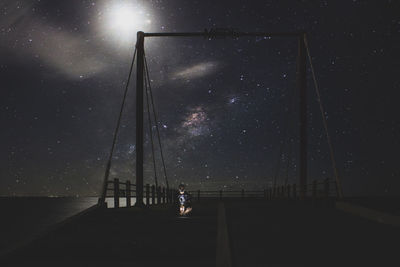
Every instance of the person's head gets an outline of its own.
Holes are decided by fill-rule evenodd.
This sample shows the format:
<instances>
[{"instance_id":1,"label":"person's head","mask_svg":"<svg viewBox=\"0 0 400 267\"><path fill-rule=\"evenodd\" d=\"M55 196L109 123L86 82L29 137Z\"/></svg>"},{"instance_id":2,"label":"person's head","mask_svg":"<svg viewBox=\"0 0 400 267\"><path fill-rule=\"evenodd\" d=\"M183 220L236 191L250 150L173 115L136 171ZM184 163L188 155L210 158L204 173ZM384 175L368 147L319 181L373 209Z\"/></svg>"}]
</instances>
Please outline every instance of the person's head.
<instances>
[{"instance_id":1,"label":"person's head","mask_svg":"<svg viewBox=\"0 0 400 267\"><path fill-rule=\"evenodd\" d=\"M178 188L180 192L183 192L185 189L185 185L184 184L180 184Z\"/></svg>"}]
</instances>

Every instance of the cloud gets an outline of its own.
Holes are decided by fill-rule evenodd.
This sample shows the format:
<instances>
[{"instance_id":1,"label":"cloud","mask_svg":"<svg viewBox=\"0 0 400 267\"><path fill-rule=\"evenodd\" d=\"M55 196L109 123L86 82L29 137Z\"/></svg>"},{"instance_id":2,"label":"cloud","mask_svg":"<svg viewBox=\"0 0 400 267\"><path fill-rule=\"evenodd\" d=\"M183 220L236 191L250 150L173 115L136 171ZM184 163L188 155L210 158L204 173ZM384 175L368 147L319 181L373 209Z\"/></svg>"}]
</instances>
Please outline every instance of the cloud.
<instances>
[{"instance_id":1,"label":"cloud","mask_svg":"<svg viewBox=\"0 0 400 267\"><path fill-rule=\"evenodd\" d=\"M29 21L31 17L29 14L33 9L35 2L33 1L23 1L3 0L0 4L0 8L2 11L2 16L0 16L0 23L1 27L7 31L11 30L15 30L15 26L24 22Z\"/></svg>"},{"instance_id":2,"label":"cloud","mask_svg":"<svg viewBox=\"0 0 400 267\"><path fill-rule=\"evenodd\" d=\"M107 65L94 50L92 46L86 43L84 39L79 36L66 32L58 30L46 25L40 25L39 28L43 30L33 36L31 48L34 55L42 60L46 65L50 66L65 75L69 78L74 79L85 78L100 73L106 69Z\"/></svg>"},{"instance_id":3,"label":"cloud","mask_svg":"<svg viewBox=\"0 0 400 267\"><path fill-rule=\"evenodd\" d=\"M175 72L172 76L171 78L174 79L191 79L198 78L209 75L216 72L218 69L220 65L218 62L214 61L207 61L209 62L204 62L184 68Z\"/></svg>"},{"instance_id":4,"label":"cloud","mask_svg":"<svg viewBox=\"0 0 400 267\"><path fill-rule=\"evenodd\" d=\"M109 64L105 59L104 55L106 51L95 38L93 34L82 35L75 31L71 31L64 29L63 25L54 25L43 21L35 11L35 6L34 1L7 1L0 6L5 10L3 15L0 19L0 23L2 27L0 38L0 47L12 51L24 61L29 56L40 60L43 65L52 69L70 79L79 79L88 77L102 72L106 70Z\"/></svg>"}]
</instances>

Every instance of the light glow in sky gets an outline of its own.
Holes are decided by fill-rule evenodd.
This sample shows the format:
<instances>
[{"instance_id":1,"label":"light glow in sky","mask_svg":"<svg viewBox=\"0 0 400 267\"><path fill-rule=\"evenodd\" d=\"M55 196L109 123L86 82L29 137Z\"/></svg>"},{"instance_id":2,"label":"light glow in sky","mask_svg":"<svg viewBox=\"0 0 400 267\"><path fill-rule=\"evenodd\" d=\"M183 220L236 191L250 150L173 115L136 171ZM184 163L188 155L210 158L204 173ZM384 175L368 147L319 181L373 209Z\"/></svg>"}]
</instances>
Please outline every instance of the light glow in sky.
<instances>
[{"instance_id":1,"label":"light glow in sky","mask_svg":"<svg viewBox=\"0 0 400 267\"><path fill-rule=\"evenodd\" d=\"M136 35L137 31L147 31L152 23L151 14L147 11L145 7L135 2L119 1L110 1L105 4L104 9L104 16L102 22L103 30L106 35L110 37L115 42L120 45L131 45L136 39Z\"/></svg>"}]
</instances>

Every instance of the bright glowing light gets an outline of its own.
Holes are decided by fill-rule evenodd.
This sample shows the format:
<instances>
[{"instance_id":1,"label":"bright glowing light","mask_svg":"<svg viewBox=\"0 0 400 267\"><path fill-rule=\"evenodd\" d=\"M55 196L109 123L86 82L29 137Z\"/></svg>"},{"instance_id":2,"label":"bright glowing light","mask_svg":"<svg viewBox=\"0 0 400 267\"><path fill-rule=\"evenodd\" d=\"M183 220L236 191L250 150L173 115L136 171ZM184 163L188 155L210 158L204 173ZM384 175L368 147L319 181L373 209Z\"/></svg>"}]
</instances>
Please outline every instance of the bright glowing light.
<instances>
[{"instance_id":1,"label":"bright glowing light","mask_svg":"<svg viewBox=\"0 0 400 267\"><path fill-rule=\"evenodd\" d=\"M137 10L131 5L123 5L119 6L116 6L111 10L110 15L110 25L113 30L121 34L125 35L133 33L138 27L141 23L142 17L141 19L142 12Z\"/></svg>"},{"instance_id":2,"label":"bright glowing light","mask_svg":"<svg viewBox=\"0 0 400 267\"><path fill-rule=\"evenodd\" d=\"M137 4L131 3L133 2L128 3L120 1L110 1L105 7L103 23L104 29L106 35L112 37L113 40L118 42L119 44L123 44L127 43L132 44L136 39L136 35L137 31L147 31L151 23L150 14L146 11L144 7Z\"/></svg>"}]
</instances>

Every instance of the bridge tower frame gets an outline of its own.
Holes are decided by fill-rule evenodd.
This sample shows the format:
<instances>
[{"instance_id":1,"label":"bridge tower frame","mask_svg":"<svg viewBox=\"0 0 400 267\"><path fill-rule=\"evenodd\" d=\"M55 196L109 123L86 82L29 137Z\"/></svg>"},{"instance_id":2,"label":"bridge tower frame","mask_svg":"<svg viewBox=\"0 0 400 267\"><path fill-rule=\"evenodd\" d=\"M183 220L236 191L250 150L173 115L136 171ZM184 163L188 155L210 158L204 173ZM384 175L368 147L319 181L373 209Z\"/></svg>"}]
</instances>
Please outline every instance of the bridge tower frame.
<instances>
[{"instance_id":1,"label":"bridge tower frame","mask_svg":"<svg viewBox=\"0 0 400 267\"><path fill-rule=\"evenodd\" d=\"M144 77L145 73L144 60L144 42L146 37L201 37L209 39L220 37L286 37L297 38L298 42L297 68L296 75L297 85L299 92L299 115L300 119L299 126L300 137L299 148L299 177L300 199L304 199L306 194L307 178L307 87L307 69L305 42L306 32L282 32L278 33L266 32L241 32L228 29L213 29L202 32L184 32L146 33L141 31L137 32L137 41L136 45L137 53L136 86L136 202L136 206L144 206L143 197L143 163L144 159L143 150L143 141L144 127L143 123L144 91Z\"/></svg>"}]
</instances>

